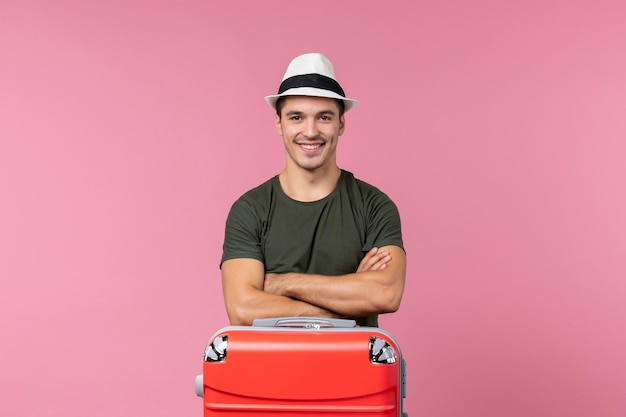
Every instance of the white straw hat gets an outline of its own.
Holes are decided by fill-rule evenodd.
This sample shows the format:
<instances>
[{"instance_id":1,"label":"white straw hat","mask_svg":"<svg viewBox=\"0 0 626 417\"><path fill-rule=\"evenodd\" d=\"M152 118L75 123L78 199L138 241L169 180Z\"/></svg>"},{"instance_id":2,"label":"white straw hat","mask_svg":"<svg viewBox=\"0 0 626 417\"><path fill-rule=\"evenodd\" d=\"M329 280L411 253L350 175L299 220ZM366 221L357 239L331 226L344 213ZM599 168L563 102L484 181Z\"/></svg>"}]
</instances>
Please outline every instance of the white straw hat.
<instances>
[{"instance_id":1,"label":"white straw hat","mask_svg":"<svg viewBox=\"0 0 626 417\"><path fill-rule=\"evenodd\" d=\"M357 105L358 101L351 99L345 97L344 91L335 78L334 69L330 59L319 53L307 53L294 58L289 65L285 73L278 91L278 94L265 97L265 99L272 108L276 109L276 103L279 98L283 96L290 96L294 95L303 96L325 97L343 100L346 112Z\"/></svg>"}]
</instances>

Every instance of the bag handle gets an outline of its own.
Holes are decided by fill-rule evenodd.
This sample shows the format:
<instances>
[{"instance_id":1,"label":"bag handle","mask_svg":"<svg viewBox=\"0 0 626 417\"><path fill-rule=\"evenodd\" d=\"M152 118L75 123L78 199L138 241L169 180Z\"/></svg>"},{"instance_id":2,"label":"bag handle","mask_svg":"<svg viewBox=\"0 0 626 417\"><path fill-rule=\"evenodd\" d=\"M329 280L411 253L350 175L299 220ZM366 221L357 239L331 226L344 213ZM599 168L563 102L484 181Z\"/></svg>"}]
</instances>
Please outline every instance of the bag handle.
<instances>
[{"instance_id":1,"label":"bag handle","mask_svg":"<svg viewBox=\"0 0 626 417\"><path fill-rule=\"evenodd\" d=\"M278 318L272 318L256 319L252 322L254 327L276 327L299 328L311 329L330 328L349 328L356 327L356 321L351 319L320 318L318 317L280 317Z\"/></svg>"}]
</instances>

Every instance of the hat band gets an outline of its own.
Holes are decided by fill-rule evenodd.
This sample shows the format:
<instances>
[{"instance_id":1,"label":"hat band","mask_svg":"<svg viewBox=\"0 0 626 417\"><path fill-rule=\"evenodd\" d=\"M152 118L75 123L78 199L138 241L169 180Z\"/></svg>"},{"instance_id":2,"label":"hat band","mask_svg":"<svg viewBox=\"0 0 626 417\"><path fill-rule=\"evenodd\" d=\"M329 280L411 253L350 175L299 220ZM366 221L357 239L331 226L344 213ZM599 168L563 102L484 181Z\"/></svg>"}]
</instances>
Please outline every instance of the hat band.
<instances>
[{"instance_id":1,"label":"hat band","mask_svg":"<svg viewBox=\"0 0 626 417\"><path fill-rule=\"evenodd\" d=\"M323 75L313 73L311 74L306 74L293 76L286 79L280 85L278 93L279 95L292 88L309 87L322 89L331 91L343 97L346 97L344 91L336 80Z\"/></svg>"}]
</instances>

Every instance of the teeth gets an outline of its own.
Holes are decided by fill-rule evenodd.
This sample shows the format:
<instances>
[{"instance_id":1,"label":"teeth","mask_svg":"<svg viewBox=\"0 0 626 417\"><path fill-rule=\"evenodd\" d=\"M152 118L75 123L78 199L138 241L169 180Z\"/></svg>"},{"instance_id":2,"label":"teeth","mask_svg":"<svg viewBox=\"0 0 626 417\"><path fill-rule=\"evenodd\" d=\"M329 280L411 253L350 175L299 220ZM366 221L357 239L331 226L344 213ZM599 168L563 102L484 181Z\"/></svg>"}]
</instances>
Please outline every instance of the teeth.
<instances>
[{"instance_id":1,"label":"teeth","mask_svg":"<svg viewBox=\"0 0 626 417\"><path fill-rule=\"evenodd\" d=\"M318 148L321 146L318 144L314 145L302 144L300 146L308 150L313 150Z\"/></svg>"}]
</instances>

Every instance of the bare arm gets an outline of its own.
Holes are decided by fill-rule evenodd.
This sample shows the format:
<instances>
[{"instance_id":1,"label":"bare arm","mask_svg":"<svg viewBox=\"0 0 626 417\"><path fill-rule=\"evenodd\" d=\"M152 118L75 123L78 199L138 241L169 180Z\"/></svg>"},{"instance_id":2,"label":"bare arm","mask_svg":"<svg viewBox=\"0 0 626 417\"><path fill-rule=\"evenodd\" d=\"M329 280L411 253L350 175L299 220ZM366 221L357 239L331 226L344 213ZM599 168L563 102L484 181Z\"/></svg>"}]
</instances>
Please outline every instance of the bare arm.
<instances>
[{"instance_id":1,"label":"bare arm","mask_svg":"<svg viewBox=\"0 0 626 417\"><path fill-rule=\"evenodd\" d=\"M377 252L379 256L388 255L387 261L376 267L362 267L368 258L364 258L357 272L340 276L326 276L295 273L277 274L267 274L264 283L264 290L268 293L290 297L327 310L335 312L341 316L350 316L354 317L394 312L399 308L403 292L406 272L406 255L400 247L394 246L381 247Z\"/></svg>"},{"instance_id":2,"label":"bare arm","mask_svg":"<svg viewBox=\"0 0 626 417\"><path fill-rule=\"evenodd\" d=\"M284 296L272 294L263 291L263 283L265 274L263 265L259 260L245 258L228 260L223 263L221 268L222 274L222 284L227 313L232 325L250 325L254 319L258 318L288 316L305 316L338 317L331 312L307 303Z\"/></svg>"},{"instance_id":3,"label":"bare arm","mask_svg":"<svg viewBox=\"0 0 626 417\"><path fill-rule=\"evenodd\" d=\"M301 300L297 300L283 294L273 294L264 290L264 281L266 277L263 264L259 260L243 258L228 260L223 263L221 268L222 274L222 284L227 313L232 325L250 325L254 319L268 317L304 316L327 317L342 317L334 311ZM391 258L382 251L370 251L360 263L358 270L362 271L378 269L384 269Z\"/></svg>"}]
</instances>

